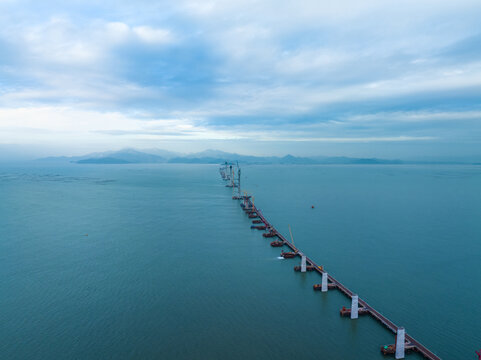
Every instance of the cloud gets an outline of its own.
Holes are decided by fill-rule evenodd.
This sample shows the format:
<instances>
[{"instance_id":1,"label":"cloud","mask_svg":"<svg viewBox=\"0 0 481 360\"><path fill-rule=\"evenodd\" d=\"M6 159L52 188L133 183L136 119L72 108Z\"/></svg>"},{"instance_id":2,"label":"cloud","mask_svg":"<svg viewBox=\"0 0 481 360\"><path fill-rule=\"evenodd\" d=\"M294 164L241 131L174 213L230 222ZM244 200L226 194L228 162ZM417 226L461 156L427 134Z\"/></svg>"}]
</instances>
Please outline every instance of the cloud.
<instances>
[{"instance_id":1,"label":"cloud","mask_svg":"<svg viewBox=\"0 0 481 360\"><path fill-rule=\"evenodd\" d=\"M60 18L52 18L48 22L30 27L25 30L18 40L22 42L29 57L37 62L48 63L57 63L66 64L74 66L80 64L91 64L99 60L102 55L101 47L97 43L89 41L82 32L66 19Z\"/></svg>"},{"instance_id":2,"label":"cloud","mask_svg":"<svg viewBox=\"0 0 481 360\"><path fill-rule=\"evenodd\" d=\"M18 128L30 129L34 139L54 139L63 134L75 134L87 142L93 138L110 142L160 138L205 139L231 139L308 142L431 142L466 138L480 133L481 64L478 25L481 9L479 1L465 0L454 3L426 0L395 3L378 0L322 2L307 0L302 5L271 0L255 1L220 0L171 2L167 1L133 3L124 1L58 3L48 0L41 3L25 0L22 4L12 1L0 2L0 52L0 125L11 130L1 135L0 142L21 138Z\"/></svg>"},{"instance_id":3,"label":"cloud","mask_svg":"<svg viewBox=\"0 0 481 360\"><path fill-rule=\"evenodd\" d=\"M122 22L109 22L103 25L106 31L104 37L106 38L102 42L104 46L113 45L120 45L124 43L137 41L143 43L155 45L170 44L174 42L174 37L170 29L156 28L148 26L134 26L132 27Z\"/></svg>"},{"instance_id":4,"label":"cloud","mask_svg":"<svg viewBox=\"0 0 481 360\"><path fill-rule=\"evenodd\" d=\"M444 122L459 121L473 121L471 120L481 121L481 111L451 111L439 112L415 111L413 112L401 112L381 113L358 115L353 116L347 119L347 121L364 122L382 121L395 122L413 122L417 123L422 122L436 122L440 121Z\"/></svg>"},{"instance_id":5,"label":"cloud","mask_svg":"<svg viewBox=\"0 0 481 360\"><path fill-rule=\"evenodd\" d=\"M294 142L316 142L339 143L360 143L383 142L399 142L426 141L435 140L435 137L427 137L398 136L394 137L331 137L311 137L293 138L289 137L285 138L265 138L260 141L271 141Z\"/></svg>"},{"instance_id":6,"label":"cloud","mask_svg":"<svg viewBox=\"0 0 481 360\"><path fill-rule=\"evenodd\" d=\"M147 43L155 44L159 44L172 43L173 39L171 32L167 30L163 29L158 29L152 28L148 26L140 26L138 27L134 27L132 30L140 40Z\"/></svg>"},{"instance_id":7,"label":"cloud","mask_svg":"<svg viewBox=\"0 0 481 360\"><path fill-rule=\"evenodd\" d=\"M130 26L122 22L108 22L93 20L87 24L77 24L67 17L52 17L49 21L26 28L19 32L19 36L14 34L15 40L23 44L27 54L38 62L53 63L59 63L72 66L84 64L89 66L112 60L108 57L116 47L138 42L150 45L157 45L170 44L174 42L174 37L170 30L166 29L147 26Z\"/></svg>"}]
</instances>

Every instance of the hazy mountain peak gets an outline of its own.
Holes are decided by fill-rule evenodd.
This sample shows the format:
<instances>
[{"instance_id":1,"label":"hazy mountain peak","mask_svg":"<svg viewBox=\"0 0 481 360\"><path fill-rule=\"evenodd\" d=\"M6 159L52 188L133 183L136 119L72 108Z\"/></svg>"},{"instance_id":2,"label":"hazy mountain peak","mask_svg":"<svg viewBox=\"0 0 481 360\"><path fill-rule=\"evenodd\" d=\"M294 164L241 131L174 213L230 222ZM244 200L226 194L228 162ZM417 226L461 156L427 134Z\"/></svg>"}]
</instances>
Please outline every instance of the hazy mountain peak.
<instances>
[{"instance_id":1,"label":"hazy mountain peak","mask_svg":"<svg viewBox=\"0 0 481 360\"><path fill-rule=\"evenodd\" d=\"M181 154L159 149L140 150L133 148L125 148L120 150L91 153L83 156L69 157L62 156L39 159L45 161L70 162L96 164L118 164L141 163L180 163L203 164L218 164L228 161L234 162L238 161L241 164L309 164L355 164L364 165L374 164L430 163L434 162L409 162L398 160L371 158L352 158L344 156L332 157L315 156L311 157L300 157L289 154L282 157L270 156L256 156L236 154L218 150L210 149L197 153ZM166 154L162 157L160 154Z\"/></svg>"}]
</instances>

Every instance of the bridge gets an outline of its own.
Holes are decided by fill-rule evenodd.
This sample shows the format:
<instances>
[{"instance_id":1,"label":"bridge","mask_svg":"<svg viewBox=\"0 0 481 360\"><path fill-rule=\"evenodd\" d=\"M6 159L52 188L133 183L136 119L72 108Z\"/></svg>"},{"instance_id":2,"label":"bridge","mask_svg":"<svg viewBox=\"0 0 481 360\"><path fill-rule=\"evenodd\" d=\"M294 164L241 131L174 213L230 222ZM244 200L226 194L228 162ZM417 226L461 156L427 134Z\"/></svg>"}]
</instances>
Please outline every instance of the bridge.
<instances>
[{"instance_id":1,"label":"bridge","mask_svg":"<svg viewBox=\"0 0 481 360\"><path fill-rule=\"evenodd\" d=\"M385 353L394 353L397 359L404 358L404 351L407 350L418 352L426 358L433 360L440 360L440 358L421 343L405 332L404 328L400 327L395 324L385 316L376 310L365 301L360 298L344 285L327 272L313 260L300 251L295 245L286 238L266 219L261 210L256 207L251 200L251 196L237 196L234 199L244 200L242 206L252 214L256 214L259 219L265 224L266 228L283 242L285 246L289 247L295 253L302 258L304 270L304 272L307 264L313 267L316 272L322 276L325 287L322 291L326 291L330 288L336 288L353 301L356 307L355 310L357 316L358 303L371 316L378 321L385 327L396 335L396 346L384 347L393 350Z\"/></svg>"}]
</instances>

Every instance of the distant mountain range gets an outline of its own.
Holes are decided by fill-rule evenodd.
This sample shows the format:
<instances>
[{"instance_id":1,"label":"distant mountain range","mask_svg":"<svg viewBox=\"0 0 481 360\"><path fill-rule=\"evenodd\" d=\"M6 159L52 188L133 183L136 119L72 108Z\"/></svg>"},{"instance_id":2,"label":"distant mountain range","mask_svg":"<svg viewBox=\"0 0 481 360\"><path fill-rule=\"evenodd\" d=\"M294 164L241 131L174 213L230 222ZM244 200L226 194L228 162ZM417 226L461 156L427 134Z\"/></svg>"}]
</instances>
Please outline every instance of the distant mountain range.
<instances>
[{"instance_id":1,"label":"distant mountain range","mask_svg":"<svg viewBox=\"0 0 481 360\"><path fill-rule=\"evenodd\" d=\"M299 157L288 155L281 157L272 156L268 157L243 155L215 150L207 150L202 152L190 154L183 154L156 149L152 149L140 151L133 149L124 149L117 151L111 151L99 153L93 153L82 156L66 157L51 157L39 159L37 161L50 162L68 162L80 164L143 164L166 163L191 164L218 164L228 161L234 162L237 161L242 164L412 164L429 163L427 162L418 162L395 160L372 158L329 157L323 157L319 156L311 157Z\"/></svg>"}]
</instances>

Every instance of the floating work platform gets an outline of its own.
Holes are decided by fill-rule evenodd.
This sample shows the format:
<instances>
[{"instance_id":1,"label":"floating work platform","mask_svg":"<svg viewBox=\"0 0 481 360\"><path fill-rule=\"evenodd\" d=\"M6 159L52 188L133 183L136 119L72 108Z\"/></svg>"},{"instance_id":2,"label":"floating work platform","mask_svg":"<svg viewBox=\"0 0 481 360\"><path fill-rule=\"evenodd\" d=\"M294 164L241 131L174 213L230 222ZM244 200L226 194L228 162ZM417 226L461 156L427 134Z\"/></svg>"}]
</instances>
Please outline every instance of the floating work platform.
<instances>
[{"instance_id":1,"label":"floating work platform","mask_svg":"<svg viewBox=\"0 0 481 360\"><path fill-rule=\"evenodd\" d=\"M264 225L251 225L251 229L265 230L266 228L266 226Z\"/></svg>"},{"instance_id":2,"label":"floating work platform","mask_svg":"<svg viewBox=\"0 0 481 360\"><path fill-rule=\"evenodd\" d=\"M402 332L405 337L406 344L403 350L410 351L414 351L431 360L441 360L440 358L421 343L406 333L404 333L404 329L398 326L386 317L372 307L365 301L358 297L349 289L336 279L310 258L299 252L299 250L271 225L259 209L255 206L251 200L251 196L244 196L240 199L245 203L241 204L244 209L248 209L256 213L256 217L259 217L261 221L265 224L267 228L272 229L267 233L262 234L265 237L278 237L281 242L293 251L287 252L282 251L281 256L285 258L292 258L298 256L305 256L307 266L313 267L315 271L326 279L327 283L324 291L331 289L337 289L351 300L354 296L358 300L359 310L371 316L396 335L401 328ZM315 284L314 289L323 291L323 284ZM394 346L394 354L395 352L395 346L393 345L387 345L389 349ZM387 349L385 355L392 353Z\"/></svg>"},{"instance_id":3,"label":"floating work platform","mask_svg":"<svg viewBox=\"0 0 481 360\"><path fill-rule=\"evenodd\" d=\"M314 266L306 266L306 271L314 271L316 270ZM294 266L294 271L299 272L301 272L301 266Z\"/></svg>"},{"instance_id":4,"label":"floating work platform","mask_svg":"<svg viewBox=\"0 0 481 360\"><path fill-rule=\"evenodd\" d=\"M284 243L283 241L282 241L277 240L273 241L269 244L273 247L281 247L285 244Z\"/></svg>"},{"instance_id":5,"label":"floating work platform","mask_svg":"<svg viewBox=\"0 0 481 360\"><path fill-rule=\"evenodd\" d=\"M381 346L381 353L383 353L383 355L394 355L396 351L396 345L392 344L391 345L387 345ZM416 348L417 347L409 342L406 342L404 346L404 349L406 353L413 352L417 352Z\"/></svg>"},{"instance_id":6,"label":"floating work platform","mask_svg":"<svg viewBox=\"0 0 481 360\"><path fill-rule=\"evenodd\" d=\"M286 252L282 251L280 255L281 257L286 258L293 258L299 255L297 252Z\"/></svg>"},{"instance_id":7,"label":"floating work platform","mask_svg":"<svg viewBox=\"0 0 481 360\"><path fill-rule=\"evenodd\" d=\"M262 234L262 236L268 238L272 237L276 237L277 235L277 233L276 232L271 230L272 231L267 232Z\"/></svg>"},{"instance_id":8,"label":"floating work platform","mask_svg":"<svg viewBox=\"0 0 481 360\"><path fill-rule=\"evenodd\" d=\"M313 286L313 290L316 290L321 291L322 289L322 284L314 284ZM327 285L329 290L334 289L338 288L337 287L337 285L332 283L328 283Z\"/></svg>"},{"instance_id":9,"label":"floating work platform","mask_svg":"<svg viewBox=\"0 0 481 360\"><path fill-rule=\"evenodd\" d=\"M340 310L340 316L343 317L350 317L351 315L351 309L343 306ZM369 310L361 307L358 309L358 315L364 315L369 314Z\"/></svg>"}]
</instances>

